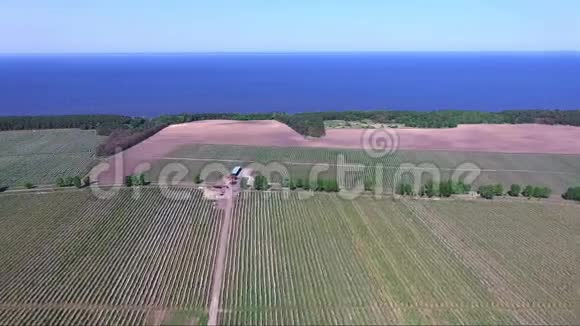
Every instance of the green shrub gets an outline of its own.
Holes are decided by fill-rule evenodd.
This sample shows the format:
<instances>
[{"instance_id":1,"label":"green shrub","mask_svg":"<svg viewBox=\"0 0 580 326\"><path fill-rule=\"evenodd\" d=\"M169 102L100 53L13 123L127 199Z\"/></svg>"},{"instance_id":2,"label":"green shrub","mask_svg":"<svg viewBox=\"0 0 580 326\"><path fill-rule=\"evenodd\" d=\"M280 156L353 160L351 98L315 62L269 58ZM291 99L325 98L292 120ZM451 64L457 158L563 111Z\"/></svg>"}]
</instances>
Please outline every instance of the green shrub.
<instances>
[{"instance_id":1,"label":"green shrub","mask_svg":"<svg viewBox=\"0 0 580 326\"><path fill-rule=\"evenodd\" d=\"M81 188L82 186L82 182L80 177L79 176L75 176L73 179L73 185L77 188Z\"/></svg>"},{"instance_id":2,"label":"green shrub","mask_svg":"<svg viewBox=\"0 0 580 326\"><path fill-rule=\"evenodd\" d=\"M549 198L551 194L551 189L547 187L543 187L539 186L540 187L534 187L533 196L533 197L538 198Z\"/></svg>"},{"instance_id":3,"label":"green shrub","mask_svg":"<svg viewBox=\"0 0 580 326\"><path fill-rule=\"evenodd\" d=\"M503 189L503 185L499 184L495 184L497 185L493 185L493 189L495 197L496 196L503 196L504 192Z\"/></svg>"},{"instance_id":4,"label":"green shrub","mask_svg":"<svg viewBox=\"0 0 580 326\"><path fill-rule=\"evenodd\" d=\"M434 197L439 195L438 187L436 187L434 183L432 181L428 181L424 186L422 191L420 192L424 193L424 195L430 198Z\"/></svg>"},{"instance_id":5,"label":"green shrub","mask_svg":"<svg viewBox=\"0 0 580 326\"><path fill-rule=\"evenodd\" d=\"M520 195L521 191L521 186L517 184L513 184L510 186L510 190L508 191L508 195L509 195L513 197L517 197Z\"/></svg>"},{"instance_id":6,"label":"green shrub","mask_svg":"<svg viewBox=\"0 0 580 326\"><path fill-rule=\"evenodd\" d=\"M196 184L200 184L204 181L201 178L200 174L197 174L194 179L194 183Z\"/></svg>"},{"instance_id":7,"label":"green shrub","mask_svg":"<svg viewBox=\"0 0 580 326\"><path fill-rule=\"evenodd\" d=\"M303 188L304 186L303 180L301 179L297 179L295 184L296 188Z\"/></svg>"},{"instance_id":8,"label":"green shrub","mask_svg":"<svg viewBox=\"0 0 580 326\"><path fill-rule=\"evenodd\" d=\"M571 187L567 189L566 193L563 194L562 197L567 200L571 200L580 201L580 186L578 187Z\"/></svg>"},{"instance_id":9,"label":"green shrub","mask_svg":"<svg viewBox=\"0 0 580 326\"><path fill-rule=\"evenodd\" d=\"M414 195L413 189L411 184L402 183L398 185L396 193L400 195L406 195L410 196Z\"/></svg>"},{"instance_id":10,"label":"green shrub","mask_svg":"<svg viewBox=\"0 0 580 326\"><path fill-rule=\"evenodd\" d=\"M534 187L530 185L527 185L522 192L522 194L525 198L526 197L530 198L534 196Z\"/></svg>"},{"instance_id":11,"label":"green shrub","mask_svg":"<svg viewBox=\"0 0 580 326\"><path fill-rule=\"evenodd\" d=\"M493 199L496 193L496 189L495 185L482 185L484 186L480 186L478 192L482 198L489 199Z\"/></svg>"},{"instance_id":12,"label":"green shrub","mask_svg":"<svg viewBox=\"0 0 580 326\"><path fill-rule=\"evenodd\" d=\"M364 182L364 187L365 191L373 191L374 189L374 182L370 179L366 179Z\"/></svg>"},{"instance_id":13,"label":"green shrub","mask_svg":"<svg viewBox=\"0 0 580 326\"><path fill-rule=\"evenodd\" d=\"M269 184L267 178L264 176L259 175L255 177L254 182L254 188L257 190L266 190L269 188Z\"/></svg>"}]
</instances>

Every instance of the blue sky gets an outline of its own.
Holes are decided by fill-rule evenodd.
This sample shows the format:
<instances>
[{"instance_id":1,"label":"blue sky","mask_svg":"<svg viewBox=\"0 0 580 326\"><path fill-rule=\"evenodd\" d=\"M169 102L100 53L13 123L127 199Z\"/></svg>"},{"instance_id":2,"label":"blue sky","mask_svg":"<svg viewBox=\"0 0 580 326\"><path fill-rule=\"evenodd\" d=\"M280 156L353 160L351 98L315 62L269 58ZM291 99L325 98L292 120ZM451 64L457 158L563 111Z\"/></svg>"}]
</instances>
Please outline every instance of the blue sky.
<instances>
[{"instance_id":1,"label":"blue sky","mask_svg":"<svg viewBox=\"0 0 580 326\"><path fill-rule=\"evenodd\" d=\"M153 52L230 52L371 51L580 51L580 0L574 0L353 0L157 0L1 0L0 5L0 53Z\"/></svg>"}]
</instances>

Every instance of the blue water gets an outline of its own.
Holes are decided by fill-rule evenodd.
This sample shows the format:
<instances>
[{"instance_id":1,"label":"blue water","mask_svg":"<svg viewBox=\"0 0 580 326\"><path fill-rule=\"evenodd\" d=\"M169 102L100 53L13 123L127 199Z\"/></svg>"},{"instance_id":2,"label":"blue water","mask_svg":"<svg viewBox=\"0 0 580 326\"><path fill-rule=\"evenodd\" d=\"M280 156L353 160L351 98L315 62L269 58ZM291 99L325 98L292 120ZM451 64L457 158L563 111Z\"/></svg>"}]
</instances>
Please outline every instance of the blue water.
<instances>
[{"instance_id":1,"label":"blue water","mask_svg":"<svg viewBox=\"0 0 580 326\"><path fill-rule=\"evenodd\" d=\"M418 110L457 109L496 111L506 109L580 109L580 53L486 53L395 53L391 54L250 54L130 55L89 55L0 57L0 115L99 113L114 113L145 116L184 112L265 112L276 111L299 112L319 110L378 109Z\"/></svg>"}]
</instances>

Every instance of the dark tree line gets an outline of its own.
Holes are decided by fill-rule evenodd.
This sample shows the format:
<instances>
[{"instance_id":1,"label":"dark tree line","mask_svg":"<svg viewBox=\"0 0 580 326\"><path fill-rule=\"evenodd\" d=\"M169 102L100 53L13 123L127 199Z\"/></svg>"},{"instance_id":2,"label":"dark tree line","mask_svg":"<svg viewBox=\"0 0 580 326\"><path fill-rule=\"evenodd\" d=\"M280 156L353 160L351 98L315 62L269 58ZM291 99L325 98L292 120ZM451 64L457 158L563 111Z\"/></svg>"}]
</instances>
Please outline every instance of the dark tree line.
<instances>
[{"instance_id":1,"label":"dark tree line","mask_svg":"<svg viewBox=\"0 0 580 326\"><path fill-rule=\"evenodd\" d=\"M129 175L125 177L125 186L129 187L138 186L144 186L149 184L149 182L147 182L144 174L140 174L138 175Z\"/></svg>"},{"instance_id":2,"label":"dark tree line","mask_svg":"<svg viewBox=\"0 0 580 326\"><path fill-rule=\"evenodd\" d=\"M320 178L315 181L304 180L299 178L295 179L285 178L282 183L282 186L291 190L301 189L304 190L309 190L323 192L339 192L340 188L338 182L334 179L328 179ZM270 185L267 178L265 176L257 175L254 180L254 189L259 190L266 190L270 188Z\"/></svg>"},{"instance_id":3,"label":"dark tree line","mask_svg":"<svg viewBox=\"0 0 580 326\"><path fill-rule=\"evenodd\" d=\"M461 181L455 182L451 180L449 180L436 183L432 182L434 181L429 181L422 185L418 193L414 190L412 185L408 183L401 183L396 187L395 192L396 194L404 196L413 196L417 195L422 197L426 197L430 198L435 197L441 197L446 198L452 195L457 194L467 194L471 190L471 186Z\"/></svg>"},{"instance_id":4,"label":"dark tree line","mask_svg":"<svg viewBox=\"0 0 580 326\"><path fill-rule=\"evenodd\" d=\"M504 123L513 124L532 123L569 125L580 126L580 110L560 111L562 110L515 110L496 112L466 111L464 110L448 110L421 112L417 111L399 111L378 110L374 111L359 111L317 112L299 114L304 117L317 118L324 120L335 120L358 121L366 119L381 123L403 124L410 127L427 128L448 128L455 127L459 124L473 124L486 123L495 124Z\"/></svg>"},{"instance_id":5,"label":"dark tree line","mask_svg":"<svg viewBox=\"0 0 580 326\"><path fill-rule=\"evenodd\" d=\"M506 194L512 197L516 197L521 196L529 198L549 198L552 193L552 191L549 187L528 185L523 188L517 184L512 184ZM492 199L496 196L504 196L503 186L500 184L493 185L481 185L478 191L481 197L488 199Z\"/></svg>"},{"instance_id":6,"label":"dark tree line","mask_svg":"<svg viewBox=\"0 0 580 326\"><path fill-rule=\"evenodd\" d=\"M160 125L143 130L139 129L117 129L111 132L111 133L104 143L97 146L96 152L97 156L109 156L121 151L129 148L139 143L152 136L167 126L168 125Z\"/></svg>"},{"instance_id":7,"label":"dark tree line","mask_svg":"<svg viewBox=\"0 0 580 326\"><path fill-rule=\"evenodd\" d=\"M459 124L471 124L486 123L495 124L502 123L515 124L528 123L555 124L580 126L580 110L563 111L559 110L515 110L496 112L488 112L457 110L447 110L423 112L413 111L402 111L377 110L373 111L343 111L313 112L290 114L281 112L240 114L236 113L204 113L164 115L151 119L113 115L78 115L54 116L4 117L0 117L0 130L45 129L68 128L96 129L99 135L109 135L119 129L138 130L148 130L160 125L164 125L204 120L224 119L245 121L250 120L275 120L285 124L303 136L319 137L325 135L324 120L337 120L358 121L366 119L381 123L403 124L410 127L427 128L448 128L455 127Z\"/></svg>"},{"instance_id":8,"label":"dark tree line","mask_svg":"<svg viewBox=\"0 0 580 326\"><path fill-rule=\"evenodd\" d=\"M532 123L569 125L580 126L580 110L563 111L559 110L515 110L496 112L490 112L455 110L448 110L421 112L416 111L401 111L377 110L373 111L339 111L313 112L290 114L277 112L271 113L240 114L234 113L211 113L168 115L159 117L155 119L158 123L181 123L202 120L220 119L237 120L274 120L284 123L301 135L315 137L325 136L324 120L335 120L358 121L366 119L381 123L403 124L410 127L425 128L453 128L460 124L477 124L481 123L498 124L513 124Z\"/></svg>"},{"instance_id":9,"label":"dark tree line","mask_svg":"<svg viewBox=\"0 0 580 326\"><path fill-rule=\"evenodd\" d=\"M43 129L66 129L70 128L91 129L96 129L102 126L114 126L116 127L124 125L130 122L132 118L126 116L114 115L63 115L59 116L14 116L0 117L0 130L20 130Z\"/></svg>"},{"instance_id":10,"label":"dark tree line","mask_svg":"<svg viewBox=\"0 0 580 326\"><path fill-rule=\"evenodd\" d=\"M84 177L82 180L80 176L70 176L66 177L62 177L58 178L56 183L57 187L73 187L79 188L86 187L90 186L90 180L89 176Z\"/></svg>"}]
</instances>

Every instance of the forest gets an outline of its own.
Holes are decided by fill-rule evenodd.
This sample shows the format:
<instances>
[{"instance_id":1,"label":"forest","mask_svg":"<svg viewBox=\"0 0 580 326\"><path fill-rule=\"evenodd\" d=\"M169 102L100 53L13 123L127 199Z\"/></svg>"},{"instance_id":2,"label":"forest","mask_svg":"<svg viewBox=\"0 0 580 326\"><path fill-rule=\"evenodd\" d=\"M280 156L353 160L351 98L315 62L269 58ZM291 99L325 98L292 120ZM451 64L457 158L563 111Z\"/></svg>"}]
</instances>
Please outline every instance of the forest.
<instances>
[{"instance_id":1,"label":"forest","mask_svg":"<svg viewBox=\"0 0 580 326\"><path fill-rule=\"evenodd\" d=\"M319 137L325 135L324 120L335 120L358 121L366 119L379 123L403 124L408 127L427 128L453 128L460 124L478 124L482 123L497 124L516 124L531 123L567 125L580 126L580 110L513 110L494 112L489 112L458 110L447 110L422 112L418 111L404 111L376 110L374 111L342 111L310 112L290 114L282 112L260 113L187 113L171 115L163 115L155 118L133 117L117 115L83 115L0 117L0 130L50 129L67 128L96 129L99 135L110 135L116 130L124 130L123 135L128 136L145 130L158 130L159 126L203 120L223 119L244 121L249 120L275 120L285 124L304 136ZM149 131L145 134L153 134Z\"/></svg>"}]
</instances>

